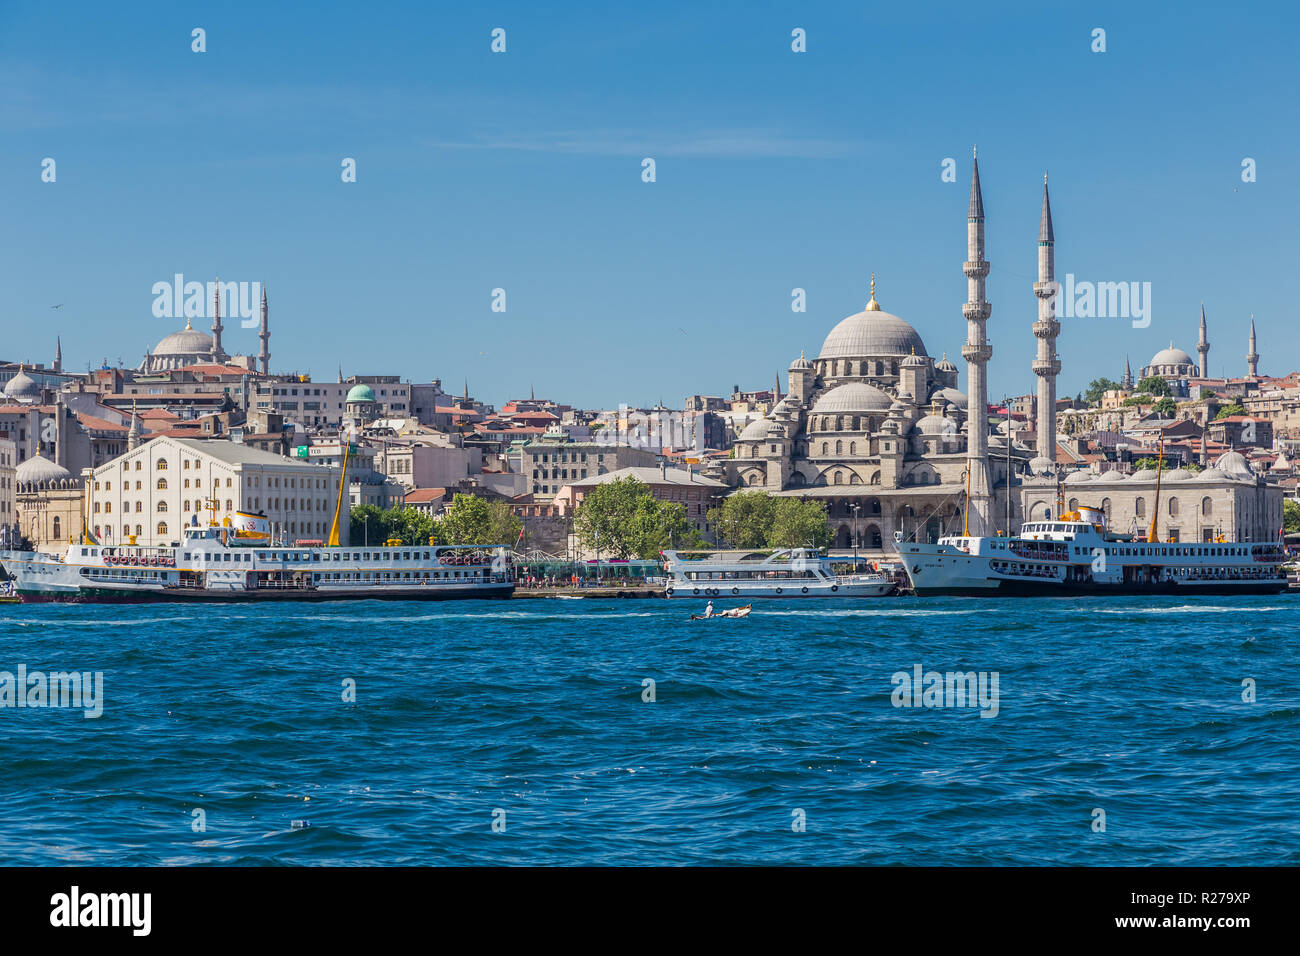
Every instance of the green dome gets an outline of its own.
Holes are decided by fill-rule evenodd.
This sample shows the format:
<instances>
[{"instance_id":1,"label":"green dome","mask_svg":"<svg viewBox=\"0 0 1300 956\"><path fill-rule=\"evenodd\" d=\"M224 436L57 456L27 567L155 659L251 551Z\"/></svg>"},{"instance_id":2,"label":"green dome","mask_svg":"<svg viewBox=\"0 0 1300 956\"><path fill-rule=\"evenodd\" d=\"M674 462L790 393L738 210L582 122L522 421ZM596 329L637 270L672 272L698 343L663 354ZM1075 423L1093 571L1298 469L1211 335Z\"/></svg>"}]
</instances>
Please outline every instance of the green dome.
<instances>
[{"instance_id":1,"label":"green dome","mask_svg":"<svg viewBox=\"0 0 1300 956\"><path fill-rule=\"evenodd\" d=\"M373 390L367 385L363 384L359 384L352 387L347 394L345 402L350 403L357 402L368 403L372 403L376 401Z\"/></svg>"}]
</instances>

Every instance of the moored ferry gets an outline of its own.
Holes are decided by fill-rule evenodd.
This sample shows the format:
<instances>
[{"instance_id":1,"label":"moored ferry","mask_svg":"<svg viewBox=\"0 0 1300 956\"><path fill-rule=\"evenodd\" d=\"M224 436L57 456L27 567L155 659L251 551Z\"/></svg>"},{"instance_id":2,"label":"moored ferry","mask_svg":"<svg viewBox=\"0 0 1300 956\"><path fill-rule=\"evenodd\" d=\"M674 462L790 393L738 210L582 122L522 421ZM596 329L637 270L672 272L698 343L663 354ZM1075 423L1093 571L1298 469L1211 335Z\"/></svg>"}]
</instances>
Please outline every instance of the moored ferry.
<instances>
[{"instance_id":1,"label":"moored ferry","mask_svg":"<svg viewBox=\"0 0 1300 956\"><path fill-rule=\"evenodd\" d=\"M1283 566L1288 559L1280 543L1215 541L1206 542L1156 541L1153 531L1146 539L1109 533L1102 509L1084 507L1060 514L1059 520L1032 521L1024 524L1018 537L947 536L933 544L904 541L900 532L894 537L915 594L1023 595L1110 593L1119 594L1271 594L1286 590L1289 584Z\"/></svg>"},{"instance_id":2,"label":"moored ferry","mask_svg":"<svg viewBox=\"0 0 1300 956\"><path fill-rule=\"evenodd\" d=\"M511 553L502 546L274 546L268 537L236 528L186 527L183 541L175 546L157 547L72 544L64 555L0 550L0 562L13 580L14 590L22 602L111 602L134 603L182 601L338 600L375 599L414 600L498 599L511 597L515 586Z\"/></svg>"},{"instance_id":3,"label":"moored ferry","mask_svg":"<svg viewBox=\"0 0 1300 956\"><path fill-rule=\"evenodd\" d=\"M813 598L878 597L890 593L894 587L893 581L878 573L837 574L832 565L847 563L829 558L807 549L783 549L774 551L663 552L667 577L666 594L668 598L727 596L745 598Z\"/></svg>"}]
</instances>

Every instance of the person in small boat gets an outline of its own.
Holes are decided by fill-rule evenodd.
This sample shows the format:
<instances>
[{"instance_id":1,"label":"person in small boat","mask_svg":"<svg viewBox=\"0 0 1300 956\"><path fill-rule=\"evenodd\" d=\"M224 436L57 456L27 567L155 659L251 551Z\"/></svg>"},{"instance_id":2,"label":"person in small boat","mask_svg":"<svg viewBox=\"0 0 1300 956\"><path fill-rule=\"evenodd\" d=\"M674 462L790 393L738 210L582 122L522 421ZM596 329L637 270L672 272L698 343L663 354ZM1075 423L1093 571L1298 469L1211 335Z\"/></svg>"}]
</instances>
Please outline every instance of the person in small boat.
<instances>
[{"instance_id":1,"label":"person in small boat","mask_svg":"<svg viewBox=\"0 0 1300 956\"><path fill-rule=\"evenodd\" d=\"M710 618L714 616L713 602L710 600L707 604L704 615L705 618Z\"/></svg>"}]
</instances>

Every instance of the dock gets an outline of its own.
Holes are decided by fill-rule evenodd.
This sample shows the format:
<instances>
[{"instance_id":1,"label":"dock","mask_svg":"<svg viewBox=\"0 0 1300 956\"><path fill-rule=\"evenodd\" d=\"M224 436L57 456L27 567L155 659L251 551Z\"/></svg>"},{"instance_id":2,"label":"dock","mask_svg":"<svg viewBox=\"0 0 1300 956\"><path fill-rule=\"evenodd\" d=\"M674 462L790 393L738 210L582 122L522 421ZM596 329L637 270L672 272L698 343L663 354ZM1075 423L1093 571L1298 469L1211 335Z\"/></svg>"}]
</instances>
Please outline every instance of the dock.
<instances>
[{"instance_id":1,"label":"dock","mask_svg":"<svg viewBox=\"0 0 1300 956\"><path fill-rule=\"evenodd\" d=\"M629 586L623 587L611 586L607 587L526 588L516 587L513 597L516 599L525 598L545 599L550 598L635 599L650 598L665 598L664 588L651 586Z\"/></svg>"}]
</instances>

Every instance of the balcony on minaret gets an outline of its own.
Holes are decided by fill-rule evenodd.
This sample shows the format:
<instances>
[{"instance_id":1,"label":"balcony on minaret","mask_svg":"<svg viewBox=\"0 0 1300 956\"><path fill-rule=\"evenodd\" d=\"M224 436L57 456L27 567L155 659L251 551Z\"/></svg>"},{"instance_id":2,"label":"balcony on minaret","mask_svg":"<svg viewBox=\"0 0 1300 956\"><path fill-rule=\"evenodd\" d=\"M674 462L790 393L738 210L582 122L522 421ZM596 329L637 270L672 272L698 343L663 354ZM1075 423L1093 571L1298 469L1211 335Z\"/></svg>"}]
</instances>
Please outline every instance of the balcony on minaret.
<instances>
[{"instance_id":1,"label":"balcony on minaret","mask_svg":"<svg viewBox=\"0 0 1300 956\"><path fill-rule=\"evenodd\" d=\"M986 342L982 345L964 345L961 350L962 358L968 362L981 363L987 363L991 357L993 349L991 342Z\"/></svg>"},{"instance_id":2,"label":"balcony on minaret","mask_svg":"<svg viewBox=\"0 0 1300 956\"><path fill-rule=\"evenodd\" d=\"M1052 376L1058 375L1062 367L1061 362L1057 359L1050 360L1035 360L1032 364L1032 369L1035 374L1041 377Z\"/></svg>"},{"instance_id":3,"label":"balcony on minaret","mask_svg":"<svg viewBox=\"0 0 1300 956\"><path fill-rule=\"evenodd\" d=\"M987 319L990 315L991 307L989 303L964 303L962 307L962 313L964 318L968 321L982 321Z\"/></svg>"},{"instance_id":4,"label":"balcony on minaret","mask_svg":"<svg viewBox=\"0 0 1300 956\"><path fill-rule=\"evenodd\" d=\"M1046 282L1038 281L1033 284L1034 294L1040 298L1052 298L1059 290L1059 284L1053 281Z\"/></svg>"},{"instance_id":5,"label":"balcony on minaret","mask_svg":"<svg viewBox=\"0 0 1300 956\"><path fill-rule=\"evenodd\" d=\"M1033 325L1033 333L1038 338L1055 338L1059 335L1060 329L1060 322L1053 318L1036 320Z\"/></svg>"},{"instance_id":6,"label":"balcony on minaret","mask_svg":"<svg viewBox=\"0 0 1300 956\"><path fill-rule=\"evenodd\" d=\"M984 259L979 261L967 261L963 263L963 272L969 278L982 278L988 276L990 268L990 263Z\"/></svg>"}]
</instances>

